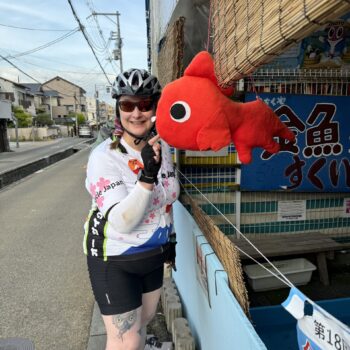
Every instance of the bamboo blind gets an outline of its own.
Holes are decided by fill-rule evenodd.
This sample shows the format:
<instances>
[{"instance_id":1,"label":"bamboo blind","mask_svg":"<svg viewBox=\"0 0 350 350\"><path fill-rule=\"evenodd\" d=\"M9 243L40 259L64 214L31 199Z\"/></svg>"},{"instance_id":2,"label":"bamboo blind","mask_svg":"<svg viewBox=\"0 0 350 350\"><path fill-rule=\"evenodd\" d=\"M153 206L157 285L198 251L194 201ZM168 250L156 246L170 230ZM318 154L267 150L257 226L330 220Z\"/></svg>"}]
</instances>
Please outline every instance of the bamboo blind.
<instances>
[{"instance_id":1,"label":"bamboo blind","mask_svg":"<svg viewBox=\"0 0 350 350\"><path fill-rule=\"evenodd\" d=\"M157 62L157 67L158 77L162 87L168 83L178 78L180 78L183 72L183 61L184 39L184 17L179 17L167 30L164 38L161 42L159 50L159 54Z\"/></svg>"},{"instance_id":2,"label":"bamboo blind","mask_svg":"<svg viewBox=\"0 0 350 350\"><path fill-rule=\"evenodd\" d=\"M222 264L228 276L229 286L236 298L245 313L249 316L249 307L248 294L244 282L243 275L239 253L236 246L232 242L215 224L211 218L197 205L191 197L187 195L182 195L182 201L190 204L193 216L200 229L211 246Z\"/></svg>"},{"instance_id":3,"label":"bamboo blind","mask_svg":"<svg viewBox=\"0 0 350 350\"><path fill-rule=\"evenodd\" d=\"M350 11L350 0L211 0L211 17L213 44L213 53L215 61L215 68L218 79L220 85L225 87L233 84L233 82L251 73L261 65L266 63L283 52L288 47L314 32L331 20L336 19Z\"/></svg>"}]
</instances>

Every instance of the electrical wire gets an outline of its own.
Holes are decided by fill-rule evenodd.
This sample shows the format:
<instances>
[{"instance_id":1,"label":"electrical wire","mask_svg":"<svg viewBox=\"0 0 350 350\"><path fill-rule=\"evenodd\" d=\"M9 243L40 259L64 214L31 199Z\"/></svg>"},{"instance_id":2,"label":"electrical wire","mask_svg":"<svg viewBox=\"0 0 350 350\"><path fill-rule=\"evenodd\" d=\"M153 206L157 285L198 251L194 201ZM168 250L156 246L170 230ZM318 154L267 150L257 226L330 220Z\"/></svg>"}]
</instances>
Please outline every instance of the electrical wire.
<instances>
[{"instance_id":1,"label":"electrical wire","mask_svg":"<svg viewBox=\"0 0 350 350\"><path fill-rule=\"evenodd\" d=\"M292 282L268 259L241 231L213 204L186 176L178 169L177 170L191 185L195 190L199 192L202 197L230 224L240 236L244 238L260 255L277 273L275 273L252 257L247 253L237 246L236 245L237 250L238 250L252 260L257 264L264 269L269 273L278 279L283 283L291 288L294 286ZM189 194L184 186L183 187L188 196Z\"/></svg>"},{"instance_id":2,"label":"electrical wire","mask_svg":"<svg viewBox=\"0 0 350 350\"><path fill-rule=\"evenodd\" d=\"M108 54L108 57L106 57L115 73L117 75L118 73L116 65L113 65L114 62L112 58L113 57L113 53L109 50L110 42L111 44L112 37L108 38L107 44L104 37L103 32L100 25L98 20L96 11L95 10L94 5L92 0L86 0L86 4L91 12L91 14L92 14L98 30L100 36L105 44L106 50L106 54ZM104 16L108 19L110 19L109 16ZM116 24L117 25L118 24L112 21L112 23Z\"/></svg>"},{"instance_id":3,"label":"electrical wire","mask_svg":"<svg viewBox=\"0 0 350 350\"><path fill-rule=\"evenodd\" d=\"M70 6L74 16L79 25L80 28L83 35L92 51L96 59L106 78L109 84L112 85L112 84L109 79L97 56L86 34L85 28L84 27L81 23L79 18L72 4L71 0L67 0Z\"/></svg>"},{"instance_id":4,"label":"electrical wire","mask_svg":"<svg viewBox=\"0 0 350 350\"><path fill-rule=\"evenodd\" d=\"M68 32L73 30L71 29L45 29L33 28L21 27L10 25L8 25L0 23L0 26L7 27L11 28L24 30L37 31L55 31Z\"/></svg>"},{"instance_id":5,"label":"electrical wire","mask_svg":"<svg viewBox=\"0 0 350 350\"><path fill-rule=\"evenodd\" d=\"M12 66L23 74L41 85L43 85L40 81L33 77L29 74L24 71L13 63L8 59L2 55L0 53L0 58L1 58L7 62ZM69 97L74 97L75 101L77 101L76 95L71 95L60 92L58 93L60 94ZM46 84L44 85L51 89L55 91L56 91L55 89L48 84Z\"/></svg>"},{"instance_id":6,"label":"electrical wire","mask_svg":"<svg viewBox=\"0 0 350 350\"><path fill-rule=\"evenodd\" d=\"M7 56L7 58L15 58L30 54L41 50L53 45L65 39L79 31L81 30L78 27L76 28L70 32L54 40L40 46L24 52L18 54Z\"/></svg>"},{"instance_id":7,"label":"electrical wire","mask_svg":"<svg viewBox=\"0 0 350 350\"><path fill-rule=\"evenodd\" d=\"M103 47L106 48L107 48L107 44L105 39L103 35L103 32L101 28L97 18L94 14L95 14L95 10L92 1L87 0L86 3L93 16L93 18L96 24L98 31L99 35L101 38L105 46Z\"/></svg>"},{"instance_id":8,"label":"electrical wire","mask_svg":"<svg viewBox=\"0 0 350 350\"><path fill-rule=\"evenodd\" d=\"M27 61L22 58L18 59L20 58L15 57L15 59L23 63L37 67L41 68L45 70L53 71L61 73L77 74L88 75L103 75L103 72L92 72L92 70L91 70L88 72L69 71L61 70L45 67L44 67L41 65L35 64ZM109 75L114 75L114 73L106 73Z\"/></svg>"},{"instance_id":9,"label":"electrical wire","mask_svg":"<svg viewBox=\"0 0 350 350\"><path fill-rule=\"evenodd\" d=\"M29 54L32 57L36 59L47 61L53 62L68 66L79 68L81 68L81 66L75 65L71 63L63 62L52 58L46 57L44 57L44 58L37 55ZM12 51L20 53L19 52L15 50ZM8 52L6 57L10 55L9 54ZM101 74L103 74L102 72ZM96 66L97 68L97 65Z\"/></svg>"},{"instance_id":10,"label":"electrical wire","mask_svg":"<svg viewBox=\"0 0 350 350\"><path fill-rule=\"evenodd\" d=\"M36 82L40 84L42 84L35 78L34 78L30 75L25 72L14 64L9 60L7 58L0 54L0 58L1 58L7 62L12 66L22 73L23 74L25 75Z\"/></svg>"}]
</instances>

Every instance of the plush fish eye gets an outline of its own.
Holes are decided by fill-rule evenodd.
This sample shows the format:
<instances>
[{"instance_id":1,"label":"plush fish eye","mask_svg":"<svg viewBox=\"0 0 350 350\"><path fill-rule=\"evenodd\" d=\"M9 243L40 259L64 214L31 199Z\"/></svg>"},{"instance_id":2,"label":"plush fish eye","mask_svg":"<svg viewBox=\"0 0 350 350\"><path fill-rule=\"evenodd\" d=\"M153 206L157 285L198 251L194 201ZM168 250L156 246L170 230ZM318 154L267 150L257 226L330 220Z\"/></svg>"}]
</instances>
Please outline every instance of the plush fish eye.
<instances>
[{"instance_id":1,"label":"plush fish eye","mask_svg":"<svg viewBox=\"0 0 350 350\"><path fill-rule=\"evenodd\" d=\"M171 118L175 121L181 123L184 122L190 118L191 112L190 106L186 102L182 101L177 101L171 106L170 111Z\"/></svg>"}]
</instances>

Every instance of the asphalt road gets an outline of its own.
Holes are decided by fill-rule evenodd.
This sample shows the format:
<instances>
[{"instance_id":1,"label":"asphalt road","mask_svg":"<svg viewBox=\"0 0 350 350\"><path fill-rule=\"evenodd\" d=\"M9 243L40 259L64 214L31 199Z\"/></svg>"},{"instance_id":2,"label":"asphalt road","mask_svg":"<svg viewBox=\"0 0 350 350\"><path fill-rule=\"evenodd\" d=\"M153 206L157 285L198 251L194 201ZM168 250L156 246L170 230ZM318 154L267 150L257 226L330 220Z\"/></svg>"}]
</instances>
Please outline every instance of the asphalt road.
<instances>
[{"instance_id":1,"label":"asphalt road","mask_svg":"<svg viewBox=\"0 0 350 350\"><path fill-rule=\"evenodd\" d=\"M31 339L35 344L35 350L86 350L93 306L93 297L88 279L85 260L82 249L83 231L83 224L90 205L90 198L84 187L85 169L89 149L85 149L16 183L0 190L0 338L19 337Z\"/></svg>"},{"instance_id":2,"label":"asphalt road","mask_svg":"<svg viewBox=\"0 0 350 350\"><path fill-rule=\"evenodd\" d=\"M4 171L12 169L30 162L64 150L72 146L77 144L82 143L87 140L82 138L74 137L75 138L67 137L49 141L21 142L19 144L19 148L16 148L16 143L11 142L10 147L12 152L0 152L0 173Z\"/></svg>"}]
</instances>

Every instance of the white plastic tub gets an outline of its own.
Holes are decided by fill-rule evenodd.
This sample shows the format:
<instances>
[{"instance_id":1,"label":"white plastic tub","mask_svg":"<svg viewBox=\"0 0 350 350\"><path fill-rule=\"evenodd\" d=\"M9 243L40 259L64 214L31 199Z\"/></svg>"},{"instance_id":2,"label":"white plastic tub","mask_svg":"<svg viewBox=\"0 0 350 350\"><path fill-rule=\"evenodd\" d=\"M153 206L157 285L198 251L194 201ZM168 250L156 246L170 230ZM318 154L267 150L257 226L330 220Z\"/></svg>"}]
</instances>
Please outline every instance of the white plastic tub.
<instances>
[{"instance_id":1,"label":"white plastic tub","mask_svg":"<svg viewBox=\"0 0 350 350\"><path fill-rule=\"evenodd\" d=\"M309 261L303 258L296 259L293 259L277 261L271 261L281 272L284 275L295 285L305 285L310 281L313 271L316 270L316 266ZM248 277L248 282L254 291L263 291L283 288L288 286L282 282L263 268L257 264L247 265L243 266L243 268ZM263 265L277 275L277 271L272 268L267 262L261 265Z\"/></svg>"}]
</instances>

